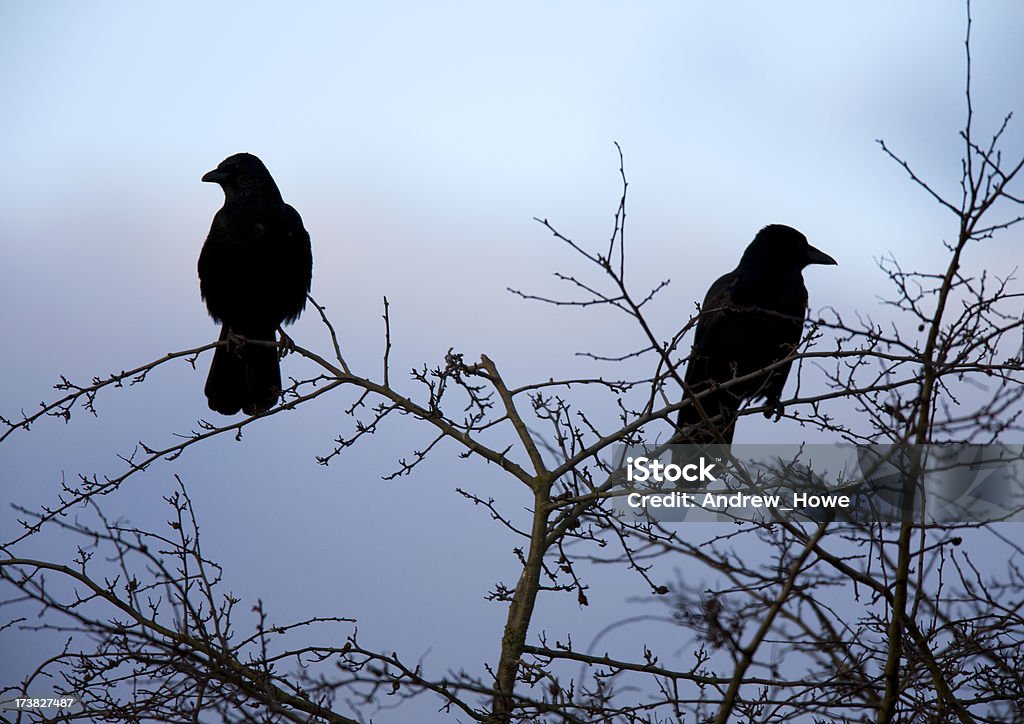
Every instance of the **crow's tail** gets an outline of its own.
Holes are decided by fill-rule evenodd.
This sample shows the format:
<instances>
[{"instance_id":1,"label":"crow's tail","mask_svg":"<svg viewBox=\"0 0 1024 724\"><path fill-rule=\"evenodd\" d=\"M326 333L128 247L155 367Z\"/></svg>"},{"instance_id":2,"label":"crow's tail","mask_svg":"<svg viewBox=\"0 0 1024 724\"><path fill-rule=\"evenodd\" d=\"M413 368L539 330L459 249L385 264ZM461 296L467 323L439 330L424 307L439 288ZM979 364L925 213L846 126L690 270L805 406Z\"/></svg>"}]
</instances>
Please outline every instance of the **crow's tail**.
<instances>
[{"instance_id":1,"label":"crow's tail","mask_svg":"<svg viewBox=\"0 0 1024 724\"><path fill-rule=\"evenodd\" d=\"M673 440L672 463L681 467L698 462L702 456L720 457L723 453L723 446L731 445L739 403L728 391L716 391L705 395L698 400L691 399L691 404L680 409L677 421L677 430ZM679 486L685 488L695 488L701 486L687 483ZM693 393L700 394L699 388Z\"/></svg>"},{"instance_id":2,"label":"crow's tail","mask_svg":"<svg viewBox=\"0 0 1024 724\"><path fill-rule=\"evenodd\" d=\"M259 344L236 344L228 339L229 329L225 324L221 331L220 340L229 342L216 348L205 387L205 391L210 409L225 415L233 415L240 410L249 415L267 411L278 402L281 391L281 380L278 348ZM270 329L244 335L247 341L275 341L275 331Z\"/></svg>"},{"instance_id":3,"label":"crow's tail","mask_svg":"<svg viewBox=\"0 0 1024 724\"><path fill-rule=\"evenodd\" d=\"M677 420L677 431L674 443L696 445L731 444L740 402L726 390L719 390L704 395L698 399L691 399L691 404L680 409ZM693 390L695 395L700 395L702 391L700 388Z\"/></svg>"}]
</instances>

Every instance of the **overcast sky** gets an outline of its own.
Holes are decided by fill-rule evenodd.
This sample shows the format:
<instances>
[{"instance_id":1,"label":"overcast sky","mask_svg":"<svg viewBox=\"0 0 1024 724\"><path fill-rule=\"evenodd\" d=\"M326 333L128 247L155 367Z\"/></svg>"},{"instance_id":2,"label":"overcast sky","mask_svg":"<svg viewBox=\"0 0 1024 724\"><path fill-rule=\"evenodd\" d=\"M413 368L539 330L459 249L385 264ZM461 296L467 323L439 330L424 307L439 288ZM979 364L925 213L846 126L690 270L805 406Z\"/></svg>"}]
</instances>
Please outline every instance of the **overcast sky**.
<instances>
[{"instance_id":1,"label":"overcast sky","mask_svg":"<svg viewBox=\"0 0 1024 724\"><path fill-rule=\"evenodd\" d=\"M606 243L619 193L615 141L622 145L630 187L628 241L637 286L673 278L650 315L666 338L685 321L713 278L732 268L754 233L766 223L790 223L840 263L806 270L811 305L877 313L885 284L874 259L892 252L909 268L933 267L956 224L876 147L880 137L956 199L964 112L963 7L957 2L751 2L556 3L251 3L6 2L0 5L0 139L0 329L0 413L9 417L51 398L60 373L80 382L213 340L217 333L200 300L194 263L222 193L199 178L232 152L259 154L312 235L314 255L313 295L328 307L354 366L369 375L380 369L382 296L391 301L395 370L436 362L453 346L472 360L487 352L515 383L578 372L577 351L622 352L638 338L612 315L543 307L515 299L505 287L554 293L553 271L579 272L579 263L531 218L544 217L591 249ZM458 462L450 448L414 477L383 484L378 478L427 436L415 426L394 427L324 469L313 462L351 422L341 414L352 396L342 393L251 428L241 443L222 438L154 467L103 501L112 513L140 522L165 520L160 501L180 474L196 498L208 554L226 565L231 588L249 600L262 597L279 621L317 613L357 617L368 643L427 658L440 670L495 659L504 610L482 599L494 582L514 583L513 541L452 491L457 486L509 486L486 467ZM68 425L48 419L0 447L3 498L30 505L54 501L61 476L116 473L137 441L164 444L210 414L202 392L208 357L193 371L184 362L159 370L143 385L102 395L96 420L79 412ZM989 134L1009 110L1024 111L1023 3L994 0L975 4L974 75L978 131ZM582 612L570 601L543 602L540 620L592 632L630 608L611 584ZM973 268L1007 269L1021 261L1019 231L972 251ZM745 418L737 434L752 442L802 439L802 429ZM326 353L329 341L310 312L290 332L299 344ZM27 662L4 656L0 681L21 673ZM285 375L311 369L301 360L288 358ZM521 491L507 490L512 506L528 504ZM1 511L0 530L11 531L11 513Z\"/></svg>"}]
</instances>

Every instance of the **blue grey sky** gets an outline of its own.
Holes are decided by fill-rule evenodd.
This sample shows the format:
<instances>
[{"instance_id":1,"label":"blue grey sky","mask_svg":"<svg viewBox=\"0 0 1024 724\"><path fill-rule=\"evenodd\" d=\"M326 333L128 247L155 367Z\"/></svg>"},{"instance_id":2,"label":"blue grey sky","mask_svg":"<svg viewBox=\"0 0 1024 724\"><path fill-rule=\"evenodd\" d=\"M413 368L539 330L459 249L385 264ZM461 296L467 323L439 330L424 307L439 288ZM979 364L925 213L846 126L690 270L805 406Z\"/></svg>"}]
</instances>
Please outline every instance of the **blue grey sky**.
<instances>
[{"instance_id":1,"label":"blue grey sky","mask_svg":"<svg viewBox=\"0 0 1024 724\"><path fill-rule=\"evenodd\" d=\"M79 382L214 340L217 332L199 298L195 259L223 194L199 178L227 155L245 150L260 155L313 236L315 297L327 306L354 367L370 374L380 366L382 296L391 300L394 370L437 362L453 346L471 359L489 354L515 383L576 373L585 367L574 351L622 352L640 339L612 314L546 308L514 298L505 287L555 293L552 271L579 272L579 262L531 218L544 217L591 249L606 244L619 194L615 141L622 145L630 186L628 244L637 287L672 278L650 315L666 339L683 323L712 280L732 268L757 229L770 222L794 225L841 264L806 271L812 305L877 313L886 285L873 260L892 252L908 267L934 265L957 226L874 143L882 137L943 191L957 196L964 110L963 6L958 2L748 2L389 3L15 2L0 3L0 140L0 319L7 352L0 357L0 414L10 416L50 398L60 373ZM160 501L180 474L195 497L209 554L226 565L231 588L250 601L261 596L279 621L317 613L357 617L366 642L427 658L440 670L495 659L504 610L482 598L496 581L514 584L514 541L452 491L458 484L504 497L514 510L528 499L488 467L459 461L448 448L414 477L384 484L378 477L428 437L414 425L397 425L323 469L312 460L350 427L345 392L250 428L242 442L216 440L146 472L103 501L112 513L140 522L165 520ZM54 501L61 475L116 473L136 442L164 443L210 416L202 392L208 357L193 372L184 362L155 371L144 385L102 395L97 420L80 412L67 424L48 419L0 447L1 498L29 505ZM993 0L975 6L975 104L979 131L988 135L1010 109L1023 113L1024 3ZM581 610L569 599L543 602L538 625L591 633L632 611L614 580L599 572L593 607ZM974 268L1006 269L1021 261L1018 231L971 253ZM744 426L751 442L800 439L801 429L752 419ZM304 347L327 352L328 339L310 310L290 332ZM17 674L27 662L0 656L0 680ZM309 372L309 364L289 357L284 374ZM11 531L12 516L3 510L0 530Z\"/></svg>"}]
</instances>

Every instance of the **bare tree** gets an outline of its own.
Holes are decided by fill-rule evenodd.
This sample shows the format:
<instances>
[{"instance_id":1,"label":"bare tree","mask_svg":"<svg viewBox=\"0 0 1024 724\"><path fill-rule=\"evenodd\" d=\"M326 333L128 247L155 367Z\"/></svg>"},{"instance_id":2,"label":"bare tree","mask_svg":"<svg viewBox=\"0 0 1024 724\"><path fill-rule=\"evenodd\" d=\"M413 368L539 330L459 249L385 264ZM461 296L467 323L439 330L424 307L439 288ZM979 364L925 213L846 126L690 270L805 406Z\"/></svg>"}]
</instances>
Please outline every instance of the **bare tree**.
<instances>
[{"instance_id":1,"label":"bare tree","mask_svg":"<svg viewBox=\"0 0 1024 724\"><path fill-rule=\"evenodd\" d=\"M638 349L588 354L620 375L625 363L646 371L634 380L599 375L510 386L487 354L471 362L453 349L399 381L391 368L390 309L385 298L381 368L374 373L353 369L326 310L312 301L333 344L326 353L294 347L317 367L316 375L293 381L279 407L221 427L205 422L190 436L126 456L122 475L63 483L57 502L21 513L23 530L3 543L0 576L16 593L3 605L36 607L39 619L12 616L4 625L60 631L67 643L2 695L11 700L45 686L81 698L81 706L59 712L60 720L119 721L329 721L366 721L386 701L432 695L454 719L493 722L825 721L1006 721L1024 718L1022 548L1009 528L989 522L930 522L913 503L923 486L922 447L943 442L994 442L1020 432L1023 393L1021 292L1012 291L1012 277L971 270L969 249L1019 224L1024 201L1014 185L1024 160L1005 164L999 151L1010 117L983 143L978 141L970 85L970 18L968 10L966 103L960 199L946 198L883 142L881 146L958 224L942 270L905 272L891 256L878 264L892 284L896 322L884 324L826 309L812 318L793 360L800 376L797 395L784 403L785 417L851 444L895 443L911 451L896 525L880 520L751 520L719 528L701 540L681 526L620 516L614 502L624 494L619 459L624 445L663 449L683 400L681 372L698 311L678 330L664 335L645 314L667 282L637 293L629 281L626 241L627 180L620 151L621 196L608 240L593 250L541 219L543 227L579 255L580 270L558 276L575 295L563 299L515 292L526 299L583 309L605 307L620 311L645 341ZM201 552L198 514L181 479L165 499L171 513L168 531L146 530L105 516L102 496L213 437L235 434L324 394L347 394L350 432L318 459L325 465L400 415L431 431L429 443L399 459L391 475L408 474L441 449L486 460L531 498L528 512L507 511L494 501L460 490L517 541L518 581L487 594L508 611L491 661L441 675L363 641L345 611L276 625L256 602L257 626L243 633L235 619L241 601L225 588L220 567ZM613 655L531 628L543 597L562 593L587 606L587 575L597 565L627 570L640 598L659 601L679 638L671 643L642 639L638 651ZM47 417L69 418L110 388L132 386L158 366L199 357L214 345L185 350L81 386L62 379L63 397L6 424L0 443ZM22 554L29 542L59 530L82 539L74 557L60 563ZM15 712L16 720L44 720L53 713L39 708ZM997 545L1004 570L976 560ZM671 663L680 644L687 650L684 662ZM750 404L743 415L767 411ZM616 424L601 424L613 409Z\"/></svg>"}]
</instances>

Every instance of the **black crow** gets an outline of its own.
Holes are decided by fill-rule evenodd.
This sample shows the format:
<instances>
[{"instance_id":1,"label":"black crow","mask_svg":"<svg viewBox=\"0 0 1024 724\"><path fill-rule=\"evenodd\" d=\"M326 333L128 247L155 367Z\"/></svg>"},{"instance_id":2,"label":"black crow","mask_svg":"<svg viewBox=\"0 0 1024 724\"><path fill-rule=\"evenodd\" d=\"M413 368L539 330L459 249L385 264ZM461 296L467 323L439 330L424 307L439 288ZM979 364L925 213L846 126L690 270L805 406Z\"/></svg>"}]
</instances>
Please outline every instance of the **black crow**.
<instances>
[{"instance_id":1,"label":"black crow","mask_svg":"<svg viewBox=\"0 0 1024 724\"><path fill-rule=\"evenodd\" d=\"M745 251L736 269L724 275L712 284L704 299L684 380L692 405L680 410L677 423L678 432L674 442L684 444L731 443L739 407L745 402L763 398L771 411L781 415L780 398L792 363L787 362L751 379L723 388L717 387L737 378L753 374L790 356L801 340L808 299L802 276L803 267L812 264L838 264L833 258L809 244L802 233L786 225L769 225L760 230ZM692 399L703 392L708 393L698 399Z\"/></svg>"},{"instance_id":2,"label":"black crow","mask_svg":"<svg viewBox=\"0 0 1024 724\"><path fill-rule=\"evenodd\" d=\"M266 411L276 404L282 391L278 348L249 342L274 342L281 325L295 321L304 309L311 281L312 257L309 236L298 213L283 201L277 186L259 157L241 152L223 160L216 169L205 174L201 181L219 183L225 194L225 203L215 216L198 261L201 295L213 320L223 324L219 339L228 343L216 348L205 388L210 409L229 416L241 410L250 415Z\"/></svg>"}]
</instances>

